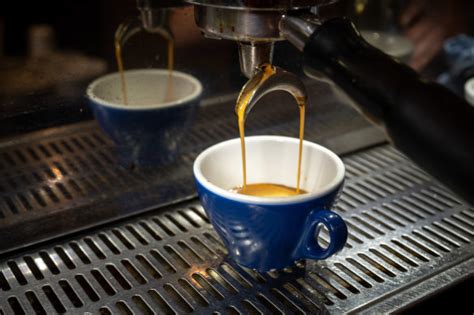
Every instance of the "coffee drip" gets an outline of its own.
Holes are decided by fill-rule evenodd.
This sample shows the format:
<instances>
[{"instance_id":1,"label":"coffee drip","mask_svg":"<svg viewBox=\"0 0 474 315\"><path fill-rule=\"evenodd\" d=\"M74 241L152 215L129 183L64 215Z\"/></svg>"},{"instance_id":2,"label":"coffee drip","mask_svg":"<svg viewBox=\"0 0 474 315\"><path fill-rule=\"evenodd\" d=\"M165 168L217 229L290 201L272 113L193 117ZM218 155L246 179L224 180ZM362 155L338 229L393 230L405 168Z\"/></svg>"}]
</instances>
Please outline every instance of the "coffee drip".
<instances>
[{"instance_id":1,"label":"coffee drip","mask_svg":"<svg viewBox=\"0 0 474 315\"><path fill-rule=\"evenodd\" d=\"M142 27L137 25L136 18L131 18L119 25L115 33L114 43L116 60L119 73L120 73L122 101L125 105L129 105L129 102L127 90L127 84L124 71L125 71L123 59L123 49L124 45L131 37L139 32L143 31ZM160 27L158 27L151 30L146 31L150 33L159 35L167 41L167 57L168 79L166 93L163 102L170 102L173 98L173 82L172 77L174 66L174 39L170 31Z\"/></svg>"},{"instance_id":2,"label":"coffee drip","mask_svg":"<svg viewBox=\"0 0 474 315\"><path fill-rule=\"evenodd\" d=\"M259 72L246 83L242 89L237 101L235 109L238 119L239 132L241 143L242 167L242 174L243 182L241 187L233 188L231 191L242 194L266 197L282 197L307 193L300 188L301 176L301 168L303 148L304 128L306 100L306 95L304 87L296 76L269 64L265 64L261 68ZM296 188L280 185L268 183L248 184L247 179L246 151L245 140L245 122L247 115L258 99L267 93L276 90L285 90L294 96L298 106L300 115L298 161L296 171Z\"/></svg>"}]
</instances>

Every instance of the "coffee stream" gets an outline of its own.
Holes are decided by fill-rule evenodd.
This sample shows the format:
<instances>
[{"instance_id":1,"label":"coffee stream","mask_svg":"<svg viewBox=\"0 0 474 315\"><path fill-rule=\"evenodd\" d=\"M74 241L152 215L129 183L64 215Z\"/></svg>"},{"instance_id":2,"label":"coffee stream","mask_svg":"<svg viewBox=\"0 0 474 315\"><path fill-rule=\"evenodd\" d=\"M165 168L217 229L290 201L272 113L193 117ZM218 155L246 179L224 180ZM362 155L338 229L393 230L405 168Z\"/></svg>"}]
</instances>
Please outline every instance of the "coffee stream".
<instances>
[{"instance_id":1,"label":"coffee stream","mask_svg":"<svg viewBox=\"0 0 474 315\"><path fill-rule=\"evenodd\" d=\"M168 102L173 100L173 82L172 77L174 66L174 41L173 39L170 35L167 39L167 49L168 73L167 94L166 92L165 102Z\"/></svg>"},{"instance_id":2,"label":"coffee stream","mask_svg":"<svg viewBox=\"0 0 474 315\"><path fill-rule=\"evenodd\" d=\"M121 85L122 98L124 105L128 105L127 87L124 73L124 69L122 55L122 51L120 42L116 38L115 43L115 52L117 64L120 75Z\"/></svg>"},{"instance_id":3,"label":"coffee stream","mask_svg":"<svg viewBox=\"0 0 474 315\"><path fill-rule=\"evenodd\" d=\"M239 133L241 142L241 146L243 181L243 186L231 189L232 192L248 195L266 197L283 197L304 194L307 192L301 189L300 190L301 167L303 143L305 114L305 100L302 98L296 98L297 103L299 108L300 116L299 143L297 171L296 188L275 184L268 183L248 184L247 181L246 155L245 136L245 118L246 109L253 94L267 79L276 73L275 69L272 65L268 64L263 66L263 74L259 81L250 89L246 91L245 87L236 104L236 111L238 118Z\"/></svg>"},{"instance_id":4,"label":"coffee stream","mask_svg":"<svg viewBox=\"0 0 474 315\"><path fill-rule=\"evenodd\" d=\"M123 58L122 50L124 42L131 36L125 37L131 32L129 29L130 22L128 21L121 24L117 29L114 42L115 49L115 53L117 64L118 70L120 74L121 85L122 99L124 104L128 105L127 83L125 78ZM173 38L169 32L161 29L158 29L152 32L162 36L167 42L167 55L168 79L166 92L164 102L170 102L173 98L173 82L172 77L174 66L174 42Z\"/></svg>"},{"instance_id":5,"label":"coffee stream","mask_svg":"<svg viewBox=\"0 0 474 315\"><path fill-rule=\"evenodd\" d=\"M243 181L242 192L245 192L247 185L246 159L245 134L245 118L246 109L251 98L257 88L262 84L271 76L275 73L275 69L270 65L265 65L263 71L263 75L258 83L254 87L254 88L247 91L243 90L243 94L239 96L236 106L236 112L238 117L238 121L239 131L241 143L242 167L243 173Z\"/></svg>"}]
</instances>

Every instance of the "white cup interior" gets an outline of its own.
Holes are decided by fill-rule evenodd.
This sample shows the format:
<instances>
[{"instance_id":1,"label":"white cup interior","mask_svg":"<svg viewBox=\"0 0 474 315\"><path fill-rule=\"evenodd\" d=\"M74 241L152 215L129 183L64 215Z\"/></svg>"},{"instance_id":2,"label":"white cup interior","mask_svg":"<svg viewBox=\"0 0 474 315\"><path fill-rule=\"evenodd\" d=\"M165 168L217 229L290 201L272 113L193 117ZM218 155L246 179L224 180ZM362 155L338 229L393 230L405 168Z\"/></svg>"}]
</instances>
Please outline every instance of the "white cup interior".
<instances>
[{"instance_id":1,"label":"white cup interior","mask_svg":"<svg viewBox=\"0 0 474 315\"><path fill-rule=\"evenodd\" d=\"M247 180L248 184L257 183L268 183L279 184L296 188L297 180L297 168L299 139L273 136L246 137ZM264 198L240 195L227 191L230 189L241 186L243 182L240 139L233 139L216 145L207 149L199 155L194 164L194 172L197 179L207 188L219 194L223 194L232 199L263 199L277 201L281 198ZM301 188L308 192L308 194L283 199L313 198L317 195L322 195L333 189L343 181L345 169L343 163L338 156L328 149L313 143L304 140L301 175Z\"/></svg>"},{"instance_id":2,"label":"white cup interior","mask_svg":"<svg viewBox=\"0 0 474 315\"><path fill-rule=\"evenodd\" d=\"M189 101L199 96L202 91L202 85L197 79L190 75L177 71L172 71L170 77L170 72L166 69L140 69L136 70L128 70L124 72L127 91L128 103L126 106L123 101L121 77L119 73L114 73L101 77L90 84L87 90L87 96L94 101L105 106L115 107L123 109L135 109L164 107L181 104ZM171 83L171 93L167 92Z\"/></svg>"}]
</instances>

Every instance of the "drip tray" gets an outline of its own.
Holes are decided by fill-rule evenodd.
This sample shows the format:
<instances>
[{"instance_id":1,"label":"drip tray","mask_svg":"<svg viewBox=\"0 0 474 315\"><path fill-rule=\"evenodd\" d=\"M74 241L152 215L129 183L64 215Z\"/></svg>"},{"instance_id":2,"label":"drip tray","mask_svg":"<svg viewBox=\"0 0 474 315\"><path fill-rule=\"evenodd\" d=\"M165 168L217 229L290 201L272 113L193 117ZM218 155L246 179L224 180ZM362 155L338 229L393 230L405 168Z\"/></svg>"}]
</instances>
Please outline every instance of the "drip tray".
<instances>
[{"instance_id":1,"label":"drip tray","mask_svg":"<svg viewBox=\"0 0 474 315\"><path fill-rule=\"evenodd\" d=\"M347 170L346 185L335 210L347 221L350 234L345 248L338 254L324 261L307 261L278 272L260 273L238 266L226 258L226 250L209 223L198 201L193 200L159 209L116 224L97 229L5 258L0 264L0 314L48 313L141 314L165 313L228 314L301 314L354 312L381 313L399 311L455 283L472 277L474 266L474 210L468 207L389 145L384 145L347 156L344 160ZM328 242L328 234L320 234L321 242Z\"/></svg>"}]
</instances>

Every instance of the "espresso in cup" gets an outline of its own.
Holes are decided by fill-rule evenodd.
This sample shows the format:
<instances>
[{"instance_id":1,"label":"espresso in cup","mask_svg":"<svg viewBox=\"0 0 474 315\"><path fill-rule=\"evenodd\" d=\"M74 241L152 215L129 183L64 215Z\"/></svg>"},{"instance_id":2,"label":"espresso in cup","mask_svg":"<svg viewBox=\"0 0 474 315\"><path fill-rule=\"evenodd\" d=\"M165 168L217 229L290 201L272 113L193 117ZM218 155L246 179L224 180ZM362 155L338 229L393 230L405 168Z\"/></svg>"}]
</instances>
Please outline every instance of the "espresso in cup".
<instances>
[{"instance_id":1,"label":"espresso in cup","mask_svg":"<svg viewBox=\"0 0 474 315\"><path fill-rule=\"evenodd\" d=\"M263 272L274 269L282 269L301 259L325 259L343 248L347 237L347 228L342 218L330 210L343 184L344 178L344 165L338 156L324 147L304 140L303 145L300 192L296 194L296 189L286 185L294 181L295 173L294 166L298 162L299 139L274 136L246 137L248 179L247 188L251 189L251 194L236 193L235 188L242 184L242 169L230 167L241 162L240 151L240 138L219 143L202 152L196 159L194 165L194 174L200 199L210 221L228 249L230 257L240 264ZM328 247L323 249L317 242L317 237L321 223L328 229L330 240Z\"/></svg>"},{"instance_id":2,"label":"espresso in cup","mask_svg":"<svg viewBox=\"0 0 474 315\"><path fill-rule=\"evenodd\" d=\"M248 184L244 187L237 187L230 190L232 192L251 196L266 197L286 197L299 195L307 193L306 191L292 187L285 186L285 185L266 183L261 183L257 184Z\"/></svg>"}]
</instances>

